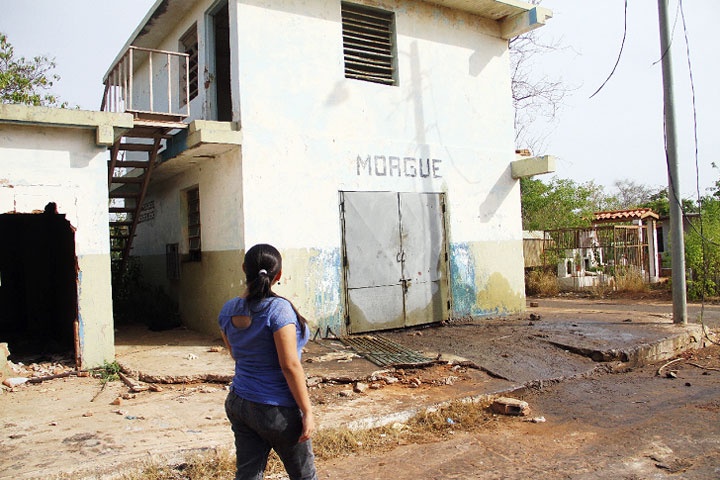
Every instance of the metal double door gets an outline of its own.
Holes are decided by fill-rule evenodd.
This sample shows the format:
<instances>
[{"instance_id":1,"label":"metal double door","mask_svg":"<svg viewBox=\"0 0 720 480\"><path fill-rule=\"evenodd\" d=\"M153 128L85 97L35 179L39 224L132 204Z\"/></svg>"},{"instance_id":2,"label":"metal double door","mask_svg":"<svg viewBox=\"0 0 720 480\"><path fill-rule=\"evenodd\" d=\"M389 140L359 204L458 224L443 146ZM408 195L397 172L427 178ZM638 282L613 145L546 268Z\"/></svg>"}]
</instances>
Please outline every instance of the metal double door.
<instances>
[{"instance_id":1,"label":"metal double door","mask_svg":"<svg viewBox=\"0 0 720 480\"><path fill-rule=\"evenodd\" d=\"M351 192L341 192L348 333L357 333L390 329L437 322L447 318L449 310L447 287L447 254L444 215L444 195L439 193Z\"/></svg>"}]
</instances>

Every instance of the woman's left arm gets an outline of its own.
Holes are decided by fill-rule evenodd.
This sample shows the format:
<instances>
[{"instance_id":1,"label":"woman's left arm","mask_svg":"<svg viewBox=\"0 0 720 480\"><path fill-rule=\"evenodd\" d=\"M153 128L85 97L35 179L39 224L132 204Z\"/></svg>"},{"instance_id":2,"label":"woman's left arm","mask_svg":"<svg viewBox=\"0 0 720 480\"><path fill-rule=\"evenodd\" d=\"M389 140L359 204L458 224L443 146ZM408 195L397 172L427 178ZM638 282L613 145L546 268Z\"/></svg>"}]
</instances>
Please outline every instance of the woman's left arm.
<instances>
[{"instance_id":1,"label":"woman's left arm","mask_svg":"<svg viewBox=\"0 0 720 480\"><path fill-rule=\"evenodd\" d=\"M289 324L280 328L273 334L280 365L291 392L303 415L303 431L299 441L302 442L308 440L315 430L315 424L309 394L307 387L305 374L297 352L297 332L295 324Z\"/></svg>"}]
</instances>

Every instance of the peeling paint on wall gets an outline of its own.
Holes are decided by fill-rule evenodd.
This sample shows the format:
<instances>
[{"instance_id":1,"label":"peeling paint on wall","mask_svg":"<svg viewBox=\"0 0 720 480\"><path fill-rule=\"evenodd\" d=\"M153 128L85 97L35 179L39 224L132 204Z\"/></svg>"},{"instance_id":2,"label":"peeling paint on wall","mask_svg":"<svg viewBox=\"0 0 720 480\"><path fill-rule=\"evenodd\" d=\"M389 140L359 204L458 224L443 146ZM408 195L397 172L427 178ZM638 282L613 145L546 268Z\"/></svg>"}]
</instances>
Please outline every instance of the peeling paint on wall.
<instances>
[{"instance_id":1,"label":"peeling paint on wall","mask_svg":"<svg viewBox=\"0 0 720 480\"><path fill-rule=\"evenodd\" d=\"M496 314L503 314L515 312L523 309L524 305L524 296L513 290L507 278L499 272L494 272L490 276L484 287L477 295L477 303L480 310L485 314L493 313Z\"/></svg>"},{"instance_id":2,"label":"peeling paint on wall","mask_svg":"<svg viewBox=\"0 0 720 480\"><path fill-rule=\"evenodd\" d=\"M475 261L472 252L468 243L455 243L450 245L450 264L451 292L453 300L453 316L471 315L475 313L476 296L475 273Z\"/></svg>"},{"instance_id":3,"label":"peeling paint on wall","mask_svg":"<svg viewBox=\"0 0 720 480\"><path fill-rule=\"evenodd\" d=\"M283 249L281 253L283 257L283 277L280 282L280 286L276 289L278 293L291 299L298 309L309 321L313 333L319 329L322 336L326 336L328 327L335 334L341 334L343 313L341 292L342 272L340 248L316 249L310 249Z\"/></svg>"},{"instance_id":4,"label":"peeling paint on wall","mask_svg":"<svg viewBox=\"0 0 720 480\"><path fill-rule=\"evenodd\" d=\"M324 337L328 328L336 334L340 334L342 314L341 309L341 282L342 274L340 248L316 250L309 256L309 267L306 279L306 288L310 291L314 290L314 297L315 322Z\"/></svg>"},{"instance_id":5,"label":"peeling paint on wall","mask_svg":"<svg viewBox=\"0 0 720 480\"><path fill-rule=\"evenodd\" d=\"M509 262L516 249L513 242L473 242L451 244L451 286L453 298L453 316L474 315L483 316L523 311L525 307L524 283L512 280L511 274L498 271L504 261Z\"/></svg>"}]
</instances>

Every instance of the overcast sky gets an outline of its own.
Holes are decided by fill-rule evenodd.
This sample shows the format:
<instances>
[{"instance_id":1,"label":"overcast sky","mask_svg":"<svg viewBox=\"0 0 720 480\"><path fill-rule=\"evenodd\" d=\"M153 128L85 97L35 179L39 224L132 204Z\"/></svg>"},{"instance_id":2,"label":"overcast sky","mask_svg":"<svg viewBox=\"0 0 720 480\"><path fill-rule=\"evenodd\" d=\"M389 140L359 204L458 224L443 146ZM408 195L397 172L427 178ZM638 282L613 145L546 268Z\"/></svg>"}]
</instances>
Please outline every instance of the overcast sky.
<instances>
[{"instance_id":1,"label":"overcast sky","mask_svg":"<svg viewBox=\"0 0 720 480\"><path fill-rule=\"evenodd\" d=\"M536 74L560 78L571 90L553 124L537 124L536 132L546 136L545 151L536 153L558 156L556 176L581 183L592 180L609 188L618 180L629 180L652 187L664 187L668 183L663 142L662 89L657 4L657 0L631 0L628 7L627 34L620 62L614 74L603 89L591 99L590 95L606 80L616 61L623 37L624 0L583 1L577 0L544 0L543 5L553 10L554 16L539 32L542 40L557 41L563 47L542 57L535 66ZM102 76L154 1L150 0L0 0L0 31L7 34L18 55L30 57L41 53L55 58L60 81L53 91L70 104L85 109L98 109L102 100ZM701 194L720 177L720 170L710 168L716 152L720 151L720 136L714 131L716 112L720 112L720 94L716 85L720 66L714 46L715 20L720 12L720 0L690 0L683 3L688 36L697 107L699 176ZM673 49L681 189L681 196L694 198L697 190L693 133L693 118L685 41L682 21L677 20ZM670 0L672 18L678 14L677 0Z\"/></svg>"},{"instance_id":2,"label":"overcast sky","mask_svg":"<svg viewBox=\"0 0 720 480\"><path fill-rule=\"evenodd\" d=\"M539 37L550 42L557 40L564 48L543 57L535 73L561 78L565 84L575 88L566 99L556 122L539 128L548 134L546 152L558 156L557 176L581 182L594 180L610 187L615 181L627 179L643 185L663 187L668 185L663 132L663 95L658 14L658 2L654 0L632 0L628 2L627 33L620 61L614 74L600 92L590 98L611 73L621 48L624 26L624 0L610 0L590 2L574 0L546 0L542 3L553 10L554 16L539 32ZM720 0L690 0L683 3L697 107L699 176L701 194L720 177L720 170L710 168L720 148L720 136L715 132L720 102L717 81L720 65L715 47L715 20L720 12ZM672 19L678 18L674 31L672 51L676 117L678 133L681 197L696 198L696 179L691 88L682 19L678 17L678 0L669 0Z\"/></svg>"}]
</instances>

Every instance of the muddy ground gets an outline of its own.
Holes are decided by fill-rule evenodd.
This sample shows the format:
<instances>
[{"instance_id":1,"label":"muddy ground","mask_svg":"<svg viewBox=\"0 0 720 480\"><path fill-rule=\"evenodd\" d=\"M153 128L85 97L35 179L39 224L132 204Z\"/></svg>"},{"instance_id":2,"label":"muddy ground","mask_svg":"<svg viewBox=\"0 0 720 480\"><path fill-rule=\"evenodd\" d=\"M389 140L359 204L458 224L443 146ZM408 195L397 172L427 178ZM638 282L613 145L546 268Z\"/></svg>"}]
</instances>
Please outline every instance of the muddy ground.
<instances>
[{"instance_id":1,"label":"muddy ground","mask_svg":"<svg viewBox=\"0 0 720 480\"><path fill-rule=\"evenodd\" d=\"M616 372L598 373L523 392L516 395L529 403L532 410L528 418L488 415L480 427L470 432L450 429L440 438L425 444L408 444L378 455L363 455L333 461L321 467L326 479L354 478L408 480L420 478L429 479L611 479L634 480L657 479L720 479L720 347L712 346L684 356L682 360L666 367L658 375L658 370L664 363ZM528 422L529 418L543 418L543 423Z\"/></svg>"},{"instance_id":2,"label":"muddy ground","mask_svg":"<svg viewBox=\"0 0 720 480\"><path fill-rule=\"evenodd\" d=\"M484 322L483 326L459 323L432 330L422 329L392 333L397 340L432 353L441 348L446 357L475 350L480 362L484 355L506 378L496 377L460 361L419 369L405 368L382 374L395 380L379 380L362 392L353 392L353 377L365 377L379 368L336 350L332 369L335 381L312 382L311 394L321 425L351 424L379 404L398 409L415 400L431 403L470 392L500 390L522 382L533 366L516 360L512 347L531 348L547 366L554 358L563 369L564 381L542 383L542 388L514 392L531 404L533 418L544 417L545 423L529 423L520 418L488 415L480 430L452 430L426 444L412 443L378 455L362 455L320 464L321 478L413 479L418 478L614 478L629 479L664 478L720 478L720 369L720 349L712 347L696 351L658 373L659 364L632 369L620 362L596 363L563 350L548 348L547 342L518 345L544 321L528 321L529 314L573 318L583 311L616 319L666 321L672 306L661 299L591 301L587 299L539 299L541 306L521 316ZM224 414L225 382L162 384L160 391L132 392L122 381L103 384L97 378L72 376L2 390L0 394L0 478L108 478L148 461L174 462L193 452L232 446L232 434ZM209 358L215 372L232 374L232 361L218 347L216 339L200 346L190 340L149 346L160 372ZM476 345L478 333L491 331L493 348ZM715 304L707 317L714 329L720 325L720 308ZM307 363L306 371L323 372L323 363ZM135 355L129 345L119 358L129 360ZM694 317L698 307L689 310ZM142 338L152 340L149 332Z\"/></svg>"}]
</instances>

